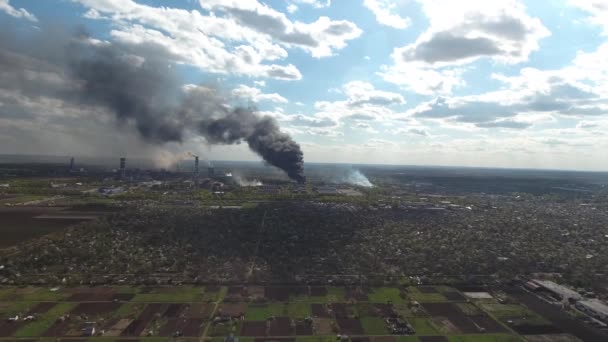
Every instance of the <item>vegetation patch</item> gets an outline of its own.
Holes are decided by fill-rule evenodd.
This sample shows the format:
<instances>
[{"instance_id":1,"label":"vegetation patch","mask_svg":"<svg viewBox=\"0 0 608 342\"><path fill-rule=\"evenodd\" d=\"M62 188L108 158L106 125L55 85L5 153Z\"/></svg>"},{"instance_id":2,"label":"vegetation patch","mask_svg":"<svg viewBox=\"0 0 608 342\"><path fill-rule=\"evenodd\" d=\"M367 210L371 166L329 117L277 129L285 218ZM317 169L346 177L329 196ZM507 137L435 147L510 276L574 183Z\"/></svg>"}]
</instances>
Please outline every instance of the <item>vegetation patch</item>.
<instances>
[{"instance_id":1,"label":"vegetation patch","mask_svg":"<svg viewBox=\"0 0 608 342\"><path fill-rule=\"evenodd\" d=\"M15 333L14 337L33 337L40 336L44 332L61 316L69 311L74 307L75 303L69 303L65 302L63 303L59 303L52 308L44 314L39 317L35 320L28 324L24 326Z\"/></svg>"},{"instance_id":2,"label":"vegetation patch","mask_svg":"<svg viewBox=\"0 0 608 342\"><path fill-rule=\"evenodd\" d=\"M364 317L360 319L365 335L384 335L389 333L386 328L386 324L382 318L376 317Z\"/></svg>"},{"instance_id":3,"label":"vegetation patch","mask_svg":"<svg viewBox=\"0 0 608 342\"><path fill-rule=\"evenodd\" d=\"M370 302L379 303L386 303L390 302L396 304L403 303L405 300L401 297L399 288L381 287L379 288L373 288L371 292L368 295Z\"/></svg>"}]
</instances>

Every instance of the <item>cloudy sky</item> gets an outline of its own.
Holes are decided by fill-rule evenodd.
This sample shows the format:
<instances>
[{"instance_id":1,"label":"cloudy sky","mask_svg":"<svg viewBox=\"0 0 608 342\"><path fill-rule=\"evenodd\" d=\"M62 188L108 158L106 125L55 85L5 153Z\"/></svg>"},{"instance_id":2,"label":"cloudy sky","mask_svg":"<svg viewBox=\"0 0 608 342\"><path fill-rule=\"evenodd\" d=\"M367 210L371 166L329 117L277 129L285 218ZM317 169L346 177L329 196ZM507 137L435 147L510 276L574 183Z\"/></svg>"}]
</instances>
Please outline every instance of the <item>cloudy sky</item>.
<instances>
[{"instance_id":1,"label":"cloudy sky","mask_svg":"<svg viewBox=\"0 0 608 342\"><path fill-rule=\"evenodd\" d=\"M167 49L184 88L202 84L215 87L234 103L254 104L262 114L276 117L282 128L301 144L307 162L329 162L608 170L608 3L604 0L491 1L485 0L207 0L193 1L127 0L74 0L36 1L0 0L0 22L17 35L57 26L86 27L94 39L112 44L139 45L151 42ZM131 155L166 156L190 150L214 159L258 160L244 145L208 147L201 137L191 136L181 145L147 145L128 127L119 127L102 109L74 105L48 94L21 93L12 89L0 89L0 153ZM46 82L54 76L45 74Z\"/></svg>"}]
</instances>

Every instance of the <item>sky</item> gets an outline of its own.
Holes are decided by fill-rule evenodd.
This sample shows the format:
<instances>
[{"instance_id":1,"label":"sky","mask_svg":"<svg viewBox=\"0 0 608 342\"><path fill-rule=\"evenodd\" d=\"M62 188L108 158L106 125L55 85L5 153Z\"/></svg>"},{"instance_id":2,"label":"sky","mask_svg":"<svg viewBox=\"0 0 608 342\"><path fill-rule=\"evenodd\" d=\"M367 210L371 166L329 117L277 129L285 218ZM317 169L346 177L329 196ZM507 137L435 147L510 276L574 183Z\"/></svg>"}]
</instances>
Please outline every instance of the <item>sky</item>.
<instances>
[{"instance_id":1,"label":"sky","mask_svg":"<svg viewBox=\"0 0 608 342\"><path fill-rule=\"evenodd\" d=\"M184 91L196 86L214 87L233 105L255 106L260 114L271 116L301 145L306 162L465 166L597 170L608 171L608 2L603 0L490 1L486 0L199 0L169 1L151 0L0 0L0 26L13 37L57 27L84 27L96 42L137 46L151 43L165 48ZM2 85L0 89L0 153L115 156L119 155L152 157L161 164L188 150L212 160L260 160L243 144L225 146L209 145L198 135L190 134L182 143L152 144L141 139L131 127L120 125L102 109L69 103L50 94L30 94Z\"/></svg>"}]
</instances>

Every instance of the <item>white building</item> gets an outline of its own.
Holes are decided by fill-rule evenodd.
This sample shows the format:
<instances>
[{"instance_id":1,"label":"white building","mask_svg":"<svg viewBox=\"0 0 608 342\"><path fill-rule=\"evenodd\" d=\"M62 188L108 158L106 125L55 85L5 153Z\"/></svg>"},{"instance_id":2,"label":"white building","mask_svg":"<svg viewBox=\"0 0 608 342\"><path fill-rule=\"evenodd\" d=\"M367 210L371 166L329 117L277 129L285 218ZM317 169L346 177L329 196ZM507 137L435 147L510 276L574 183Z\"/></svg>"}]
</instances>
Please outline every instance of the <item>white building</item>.
<instances>
[{"instance_id":1,"label":"white building","mask_svg":"<svg viewBox=\"0 0 608 342\"><path fill-rule=\"evenodd\" d=\"M608 324L608 305L601 301L597 299L590 299L588 300L583 300L576 303L576 308Z\"/></svg>"}]
</instances>

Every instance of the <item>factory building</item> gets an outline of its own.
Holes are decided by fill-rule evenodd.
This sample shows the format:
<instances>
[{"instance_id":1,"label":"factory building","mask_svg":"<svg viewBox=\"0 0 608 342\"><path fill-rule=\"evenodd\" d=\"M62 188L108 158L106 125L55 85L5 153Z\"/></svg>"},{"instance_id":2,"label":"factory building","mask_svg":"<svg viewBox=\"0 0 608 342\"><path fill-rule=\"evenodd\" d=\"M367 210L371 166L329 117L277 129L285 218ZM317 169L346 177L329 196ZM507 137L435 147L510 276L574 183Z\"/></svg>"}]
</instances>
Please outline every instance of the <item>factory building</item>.
<instances>
[{"instance_id":1,"label":"factory building","mask_svg":"<svg viewBox=\"0 0 608 342\"><path fill-rule=\"evenodd\" d=\"M588 300L582 300L576 303L576 308L601 321L608 324L608 307L605 303L598 299L590 299Z\"/></svg>"},{"instance_id":2,"label":"factory building","mask_svg":"<svg viewBox=\"0 0 608 342\"><path fill-rule=\"evenodd\" d=\"M579 293L567 287L558 284L554 282L549 280L544 280L534 279L529 281L524 284L525 288L533 292L541 294L545 294L549 297L556 300L561 301L567 301L572 302L580 300L583 298Z\"/></svg>"}]
</instances>

